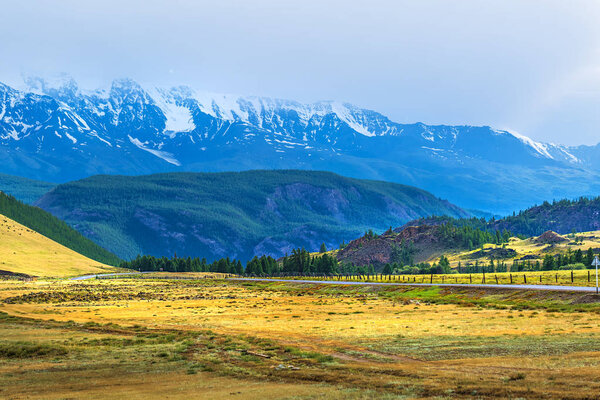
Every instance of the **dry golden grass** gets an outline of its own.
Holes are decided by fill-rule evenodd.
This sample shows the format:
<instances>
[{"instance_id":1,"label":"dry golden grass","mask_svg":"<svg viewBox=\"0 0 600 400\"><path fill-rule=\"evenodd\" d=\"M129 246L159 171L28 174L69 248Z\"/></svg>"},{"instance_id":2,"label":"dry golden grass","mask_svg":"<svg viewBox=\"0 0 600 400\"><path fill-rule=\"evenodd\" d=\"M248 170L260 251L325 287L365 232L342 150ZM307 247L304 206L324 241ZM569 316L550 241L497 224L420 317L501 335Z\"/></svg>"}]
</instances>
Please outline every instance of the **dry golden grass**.
<instances>
[{"instance_id":1,"label":"dry golden grass","mask_svg":"<svg viewBox=\"0 0 600 400\"><path fill-rule=\"evenodd\" d=\"M66 277L86 274L114 272L115 268L90 259L75 252L4 216L0 215L0 270L40 277Z\"/></svg>"},{"instance_id":2,"label":"dry golden grass","mask_svg":"<svg viewBox=\"0 0 600 400\"><path fill-rule=\"evenodd\" d=\"M207 391L205 398L226 397L239 391L241 399L263 394L263 398L421 398L439 397L466 398L582 398L599 391L600 343L599 307L594 302L594 296L503 291L353 287L283 283L247 283L212 280L168 281L124 279L75 282L0 282L1 312L33 320L27 329L0 324L3 340L57 341L66 345L73 343L92 355L95 362L76 356L60 361L60 367L47 367L48 360L34 361L26 368L0 360L0 371L13 371L14 376L0 380L3 390L35 398L47 387L67 398L80 391L87 397L103 398L107 392L135 398L188 397L196 390ZM81 344L93 337L103 338L140 337L147 341L139 348L89 348ZM168 353L185 341L189 342L179 361L168 362L150 355L162 348ZM174 336L169 342L152 342L146 332L164 332ZM199 364L203 368L188 376L185 369ZM562 312L555 310L557 304L563 304ZM578 390L585 384L591 392Z\"/></svg>"}]
</instances>

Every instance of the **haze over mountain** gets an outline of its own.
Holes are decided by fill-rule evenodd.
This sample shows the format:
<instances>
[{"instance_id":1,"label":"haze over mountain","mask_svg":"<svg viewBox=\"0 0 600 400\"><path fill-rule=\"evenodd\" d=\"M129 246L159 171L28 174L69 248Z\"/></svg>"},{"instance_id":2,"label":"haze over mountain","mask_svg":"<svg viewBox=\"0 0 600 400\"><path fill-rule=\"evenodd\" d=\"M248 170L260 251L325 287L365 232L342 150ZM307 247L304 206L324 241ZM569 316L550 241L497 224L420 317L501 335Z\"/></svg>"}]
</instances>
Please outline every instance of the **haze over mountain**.
<instances>
[{"instance_id":1,"label":"haze over mountain","mask_svg":"<svg viewBox=\"0 0 600 400\"><path fill-rule=\"evenodd\" d=\"M142 174L171 171L220 171L285 168L327 170L353 177L381 179L420 187L463 207L480 209L497 213L508 213L548 199L594 194L600 191L600 162L593 158L600 146L583 146L571 147L534 141L521 135L488 127L405 124L392 121L382 114L343 103L326 101L307 105L289 100L202 93L186 86L168 88L144 87L129 79L115 80L109 89L92 91L80 90L76 82L68 78L58 82L48 82L40 78L29 78L26 90L19 90L0 83L0 157L3 161L0 172L55 182L63 182L96 174Z\"/></svg>"}]
</instances>

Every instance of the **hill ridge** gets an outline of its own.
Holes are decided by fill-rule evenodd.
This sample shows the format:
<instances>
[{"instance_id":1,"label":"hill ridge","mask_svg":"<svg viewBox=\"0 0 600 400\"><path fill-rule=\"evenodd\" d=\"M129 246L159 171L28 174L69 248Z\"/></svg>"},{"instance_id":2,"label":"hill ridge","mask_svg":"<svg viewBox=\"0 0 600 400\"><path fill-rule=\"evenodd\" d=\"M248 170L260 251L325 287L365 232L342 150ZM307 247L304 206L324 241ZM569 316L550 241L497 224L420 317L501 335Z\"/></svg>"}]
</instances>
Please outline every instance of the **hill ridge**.
<instances>
[{"instance_id":1,"label":"hill ridge","mask_svg":"<svg viewBox=\"0 0 600 400\"><path fill-rule=\"evenodd\" d=\"M380 229L421 216L443 213L458 217L469 215L466 211L423 190L405 185L343 177L330 172L294 170L256 170L252 171L218 173L167 173L139 176L97 176L59 185L40 199L36 204L64 220L87 236L124 258L132 258L139 254L162 256L205 256L209 258L233 257L247 260L256 255L266 254L279 257L297 247L317 249L324 241L328 247L337 247L341 241L352 239L369 228Z\"/></svg>"}]
</instances>

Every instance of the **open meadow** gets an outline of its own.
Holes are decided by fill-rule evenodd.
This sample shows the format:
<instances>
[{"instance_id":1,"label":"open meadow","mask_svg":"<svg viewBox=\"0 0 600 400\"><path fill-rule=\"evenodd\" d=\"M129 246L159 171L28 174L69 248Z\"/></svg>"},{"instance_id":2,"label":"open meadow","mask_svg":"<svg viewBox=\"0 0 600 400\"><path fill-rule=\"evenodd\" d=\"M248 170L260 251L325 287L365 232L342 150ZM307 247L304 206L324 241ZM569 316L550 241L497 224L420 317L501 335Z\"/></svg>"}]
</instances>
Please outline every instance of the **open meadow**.
<instances>
[{"instance_id":1,"label":"open meadow","mask_svg":"<svg viewBox=\"0 0 600 400\"><path fill-rule=\"evenodd\" d=\"M13 399L30 398L207 398L357 399L376 398L557 398L582 399L597 398L600 388L600 304L593 294L469 288L428 288L322 285L281 282L248 282L217 279L94 279L83 281L0 281L0 397Z\"/></svg>"}]
</instances>

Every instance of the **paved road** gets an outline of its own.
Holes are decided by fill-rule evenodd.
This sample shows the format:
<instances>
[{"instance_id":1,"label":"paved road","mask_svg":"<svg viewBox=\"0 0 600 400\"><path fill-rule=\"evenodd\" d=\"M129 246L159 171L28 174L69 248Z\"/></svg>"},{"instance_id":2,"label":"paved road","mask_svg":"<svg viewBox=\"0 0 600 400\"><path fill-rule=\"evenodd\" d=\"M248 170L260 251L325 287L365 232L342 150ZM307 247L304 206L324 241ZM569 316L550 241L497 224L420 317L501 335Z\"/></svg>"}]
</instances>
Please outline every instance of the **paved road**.
<instances>
[{"instance_id":1,"label":"paved road","mask_svg":"<svg viewBox=\"0 0 600 400\"><path fill-rule=\"evenodd\" d=\"M430 286L480 288L492 288L515 289L526 289L552 291L566 291L589 292L596 293L596 287L565 286L551 285L535 285L485 284L439 284L417 283L408 283L364 282L343 281L329 280L302 280L280 279L248 278L230 278L231 280L252 281L265 281L288 282L304 283L325 284L352 285L366 285L389 286Z\"/></svg>"},{"instance_id":2,"label":"paved road","mask_svg":"<svg viewBox=\"0 0 600 400\"><path fill-rule=\"evenodd\" d=\"M508 284L440 284L418 283L403 283L381 282L363 282L347 281L325 280L303 280L281 279L253 278L229 278L230 280L245 281L252 281L281 282L323 284L350 285L398 286L405 286L428 287L432 286L445 287L485 288L520 289L524 289L550 291L570 291L596 293L596 287L567 286L551 285L520 285L516 284L512 285ZM81 280L94 279L97 277L134 275L142 274L151 272L148 271L144 272L120 273L98 274L87 275L71 278L71 280Z\"/></svg>"},{"instance_id":3,"label":"paved road","mask_svg":"<svg viewBox=\"0 0 600 400\"><path fill-rule=\"evenodd\" d=\"M71 280L83 280L94 279L98 277L118 276L129 275L137 275L146 273L150 273L148 272L132 272L130 273L115 273L99 274L95 274L87 275L76 277L71 278Z\"/></svg>"}]
</instances>

